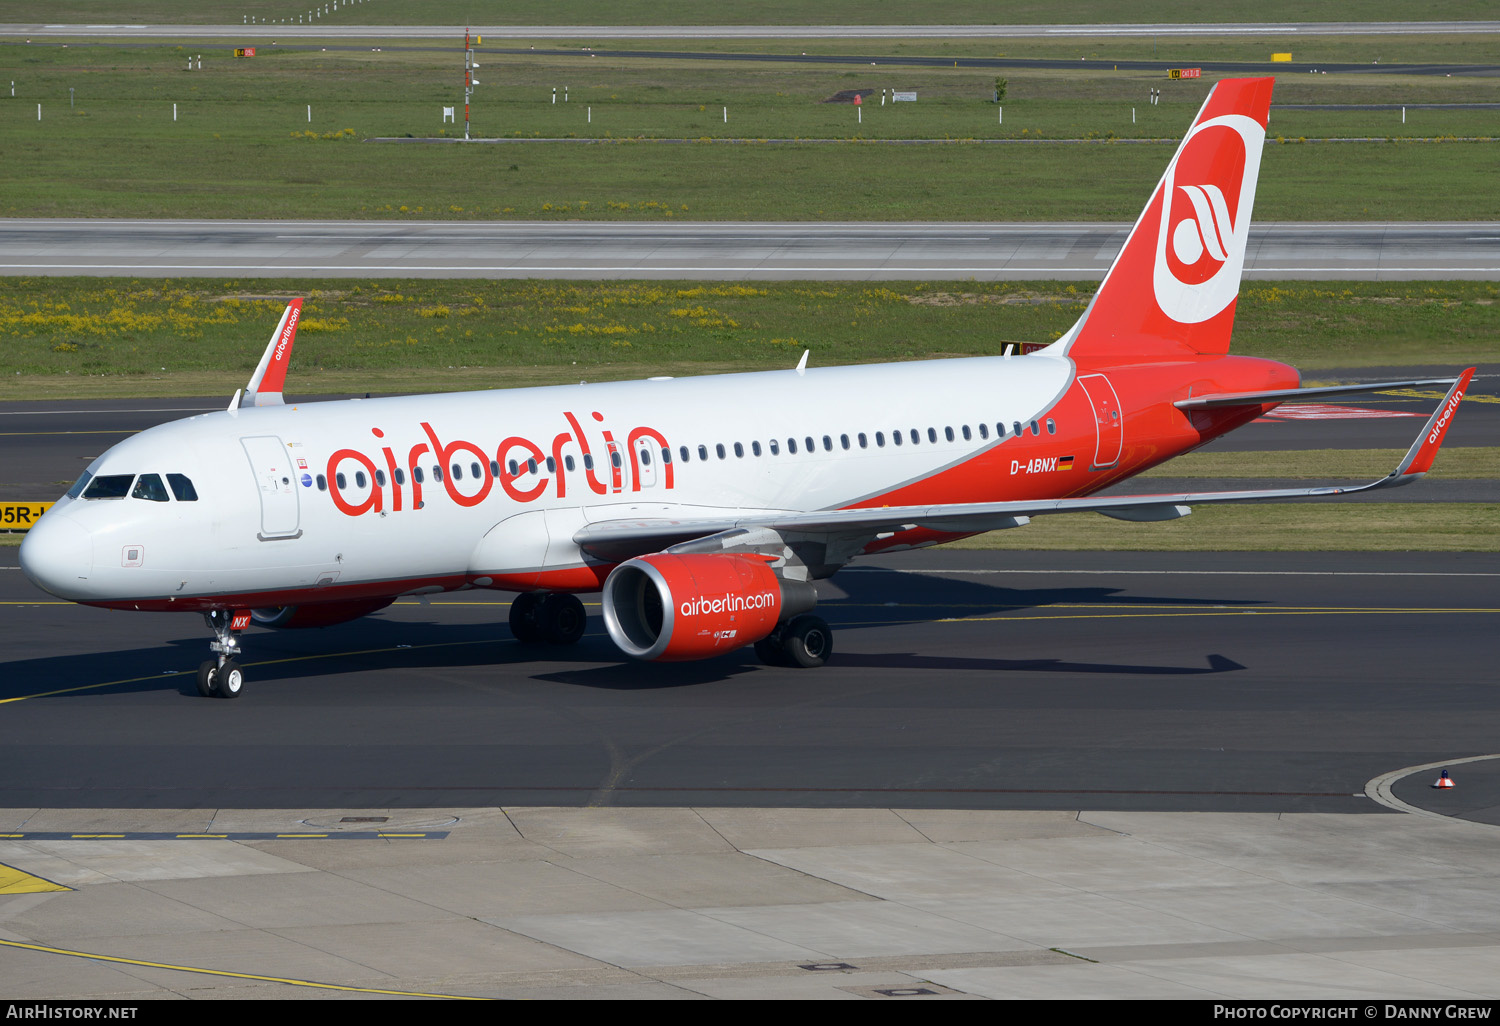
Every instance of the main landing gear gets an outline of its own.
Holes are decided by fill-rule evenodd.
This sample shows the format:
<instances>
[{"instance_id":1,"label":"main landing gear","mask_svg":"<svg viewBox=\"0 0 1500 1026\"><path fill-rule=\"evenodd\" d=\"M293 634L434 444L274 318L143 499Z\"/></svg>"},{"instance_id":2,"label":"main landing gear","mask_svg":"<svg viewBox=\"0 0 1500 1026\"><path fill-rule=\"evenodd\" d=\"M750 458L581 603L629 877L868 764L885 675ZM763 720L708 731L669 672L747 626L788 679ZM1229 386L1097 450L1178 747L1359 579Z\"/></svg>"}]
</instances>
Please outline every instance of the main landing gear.
<instances>
[{"instance_id":1,"label":"main landing gear","mask_svg":"<svg viewBox=\"0 0 1500 1026\"><path fill-rule=\"evenodd\" d=\"M832 653L832 635L830 626L821 617L803 613L779 625L769 636L755 643L755 653L766 665L803 668L814 668L824 665Z\"/></svg>"},{"instance_id":2,"label":"main landing gear","mask_svg":"<svg viewBox=\"0 0 1500 1026\"><path fill-rule=\"evenodd\" d=\"M216 640L211 642L209 648L218 655L200 664L197 675L198 692L204 697L237 698L243 691L245 680L243 670L237 658L241 651L233 630L235 615L229 610L214 610L204 613L206 624L216 633Z\"/></svg>"},{"instance_id":3,"label":"main landing gear","mask_svg":"<svg viewBox=\"0 0 1500 1026\"><path fill-rule=\"evenodd\" d=\"M510 608L509 625L515 638L525 644L572 645L583 636L587 619L583 604L575 595L564 593L528 593L519 594Z\"/></svg>"}]
</instances>

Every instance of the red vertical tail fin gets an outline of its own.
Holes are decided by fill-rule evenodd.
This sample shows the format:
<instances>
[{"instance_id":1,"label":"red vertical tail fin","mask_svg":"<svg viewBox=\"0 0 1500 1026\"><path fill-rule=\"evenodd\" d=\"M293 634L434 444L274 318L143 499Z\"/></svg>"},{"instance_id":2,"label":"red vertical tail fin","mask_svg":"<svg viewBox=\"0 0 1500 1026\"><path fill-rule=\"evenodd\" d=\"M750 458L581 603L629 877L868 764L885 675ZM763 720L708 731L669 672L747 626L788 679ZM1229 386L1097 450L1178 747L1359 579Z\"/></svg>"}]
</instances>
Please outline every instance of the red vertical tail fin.
<instances>
[{"instance_id":1,"label":"red vertical tail fin","mask_svg":"<svg viewBox=\"0 0 1500 1026\"><path fill-rule=\"evenodd\" d=\"M1228 352L1274 79L1224 79L1213 88L1085 313L1052 352L1070 357L1081 366L1105 366Z\"/></svg>"}]
</instances>

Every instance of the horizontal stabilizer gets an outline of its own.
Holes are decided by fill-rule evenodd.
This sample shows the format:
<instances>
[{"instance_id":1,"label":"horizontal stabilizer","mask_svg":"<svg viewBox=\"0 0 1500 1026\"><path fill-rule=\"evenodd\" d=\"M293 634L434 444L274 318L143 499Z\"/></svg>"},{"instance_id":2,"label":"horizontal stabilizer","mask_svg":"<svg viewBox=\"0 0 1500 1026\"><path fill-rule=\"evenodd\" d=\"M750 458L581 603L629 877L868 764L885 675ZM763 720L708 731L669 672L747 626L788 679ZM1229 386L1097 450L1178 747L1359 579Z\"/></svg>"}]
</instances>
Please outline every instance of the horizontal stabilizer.
<instances>
[{"instance_id":1,"label":"horizontal stabilizer","mask_svg":"<svg viewBox=\"0 0 1500 1026\"><path fill-rule=\"evenodd\" d=\"M286 308L246 389L240 405L245 406L283 405L284 384L301 312L303 300L299 297L291 300Z\"/></svg>"}]
</instances>

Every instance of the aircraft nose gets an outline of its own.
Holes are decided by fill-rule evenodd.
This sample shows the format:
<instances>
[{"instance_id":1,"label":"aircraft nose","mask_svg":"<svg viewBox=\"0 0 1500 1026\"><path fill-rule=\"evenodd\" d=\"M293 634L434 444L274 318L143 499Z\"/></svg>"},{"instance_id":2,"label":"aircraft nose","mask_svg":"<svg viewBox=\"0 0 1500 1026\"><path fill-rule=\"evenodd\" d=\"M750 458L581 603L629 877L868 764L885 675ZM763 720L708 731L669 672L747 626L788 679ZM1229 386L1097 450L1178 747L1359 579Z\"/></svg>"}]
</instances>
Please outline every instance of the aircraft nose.
<instances>
[{"instance_id":1,"label":"aircraft nose","mask_svg":"<svg viewBox=\"0 0 1500 1026\"><path fill-rule=\"evenodd\" d=\"M19 561L24 574L37 586L61 598L72 598L80 594L82 585L92 573L92 540L84 528L65 515L45 515L27 533L20 546Z\"/></svg>"}]
</instances>

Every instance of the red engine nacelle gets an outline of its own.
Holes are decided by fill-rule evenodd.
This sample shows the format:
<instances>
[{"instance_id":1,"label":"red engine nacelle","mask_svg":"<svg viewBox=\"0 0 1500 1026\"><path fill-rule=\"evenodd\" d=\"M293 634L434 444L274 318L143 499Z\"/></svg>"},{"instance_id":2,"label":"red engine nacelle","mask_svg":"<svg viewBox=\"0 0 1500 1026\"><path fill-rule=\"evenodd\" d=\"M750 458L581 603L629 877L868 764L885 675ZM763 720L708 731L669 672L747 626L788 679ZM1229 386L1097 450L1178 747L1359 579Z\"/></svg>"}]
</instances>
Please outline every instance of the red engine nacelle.
<instances>
[{"instance_id":1,"label":"red engine nacelle","mask_svg":"<svg viewBox=\"0 0 1500 1026\"><path fill-rule=\"evenodd\" d=\"M252 623L258 626L288 629L322 627L348 622L384 608L393 602L395 598L384 597L366 599L288 606L251 609Z\"/></svg>"},{"instance_id":2,"label":"red engine nacelle","mask_svg":"<svg viewBox=\"0 0 1500 1026\"><path fill-rule=\"evenodd\" d=\"M629 560L614 569L604 584L602 602L605 624L612 639L628 656L649 661L686 661L706 658L759 641L771 634L779 621L812 608L817 598L810 583L781 580L763 558L751 555L711 554L655 554Z\"/></svg>"}]
</instances>

